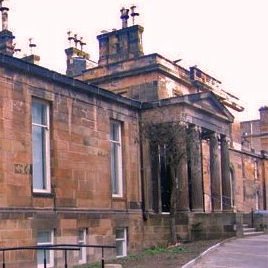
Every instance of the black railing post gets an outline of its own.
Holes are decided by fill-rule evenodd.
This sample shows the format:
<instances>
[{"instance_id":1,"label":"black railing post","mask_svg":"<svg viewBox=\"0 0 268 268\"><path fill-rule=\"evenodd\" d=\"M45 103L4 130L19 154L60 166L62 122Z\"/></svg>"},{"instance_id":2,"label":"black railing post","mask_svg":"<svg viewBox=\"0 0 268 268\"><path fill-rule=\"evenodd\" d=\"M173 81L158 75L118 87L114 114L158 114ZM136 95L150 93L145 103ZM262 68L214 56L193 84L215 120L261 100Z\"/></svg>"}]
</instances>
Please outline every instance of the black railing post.
<instances>
[{"instance_id":1,"label":"black railing post","mask_svg":"<svg viewBox=\"0 0 268 268\"><path fill-rule=\"evenodd\" d=\"M104 268L104 249L105 248L101 247L102 251L102 256L101 263L101 267Z\"/></svg>"},{"instance_id":2,"label":"black railing post","mask_svg":"<svg viewBox=\"0 0 268 268\"><path fill-rule=\"evenodd\" d=\"M63 267L67 268L68 267L67 262L67 250L65 248L64 252L65 262L65 266Z\"/></svg>"},{"instance_id":3,"label":"black railing post","mask_svg":"<svg viewBox=\"0 0 268 268\"><path fill-rule=\"evenodd\" d=\"M46 262L46 250L45 248L43 252L44 254L44 268L46 268L47 267Z\"/></svg>"},{"instance_id":4,"label":"black railing post","mask_svg":"<svg viewBox=\"0 0 268 268\"><path fill-rule=\"evenodd\" d=\"M3 250L3 257L2 255L3 261L3 268L5 268L5 250Z\"/></svg>"},{"instance_id":5,"label":"black railing post","mask_svg":"<svg viewBox=\"0 0 268 268\"><path fill-rule=\"evenodd\" d=\"M252 207L251 212L251 226L253 229L254 225L254 211Z\"/></svg>"}]
</instances>

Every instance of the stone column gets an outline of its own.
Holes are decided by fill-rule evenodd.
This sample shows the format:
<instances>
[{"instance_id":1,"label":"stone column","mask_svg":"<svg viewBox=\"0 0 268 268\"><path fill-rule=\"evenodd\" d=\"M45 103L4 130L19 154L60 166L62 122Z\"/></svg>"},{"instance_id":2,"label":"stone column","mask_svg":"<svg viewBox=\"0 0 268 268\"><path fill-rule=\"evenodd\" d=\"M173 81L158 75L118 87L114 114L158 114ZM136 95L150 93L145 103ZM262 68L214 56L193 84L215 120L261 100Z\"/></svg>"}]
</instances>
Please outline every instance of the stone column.
<instances>
[{"instance_id":1,"label":"stone column","mask_svg":"<svg viewBox=\"0 0 268 268\"><path fill-rule=\"evenodd\" d=\"M201 156L201 147L200 134L198 128L192 125L189 129L188 141L189 159L189 181L190 195L191 201L190 199L191 207L192 211L197 212L202 212L204 211L203 188L202 165Z\"/></svg>"},{"instance_id":2,"label":"stone column","mask_svg":"<svg viewBox=\"0 0 268 268\"><path fill-rule=\"evenodd\" d=\"M182 157L179 164L177 171L178 188L177 191L177 210L178 212L189 211L189 199L188 170L187 158L186 137L186 130L185 128L182 132L182 137L177 137L182 139L180 142Z\"/></svg>"},{"instance_id":3,"label":"stone column","mask_svg":"<svg viewBox=\"0 0 268 268\"><path fill-rule=\"evenodd\" d=\"M218 136L215 132L210 135L210 168L211 188L211 193L212 211L221 211L221 183L220 164L219 151Z\"/></svg>"},{"instance_id":4,"label":"stone column","mask_svg":"<svg viewBox=\"0 0 268 268\"><path fill-rule=\"evenodd\" d=\"M221 164L222 184L222 192L223 200L222 198L223 206L223 210L228 211L230 211L232 209L231 204L231 192L230 169L230 164L229 155L228 142L226 136L221 136Z\"/></svg>"}]
</instances>

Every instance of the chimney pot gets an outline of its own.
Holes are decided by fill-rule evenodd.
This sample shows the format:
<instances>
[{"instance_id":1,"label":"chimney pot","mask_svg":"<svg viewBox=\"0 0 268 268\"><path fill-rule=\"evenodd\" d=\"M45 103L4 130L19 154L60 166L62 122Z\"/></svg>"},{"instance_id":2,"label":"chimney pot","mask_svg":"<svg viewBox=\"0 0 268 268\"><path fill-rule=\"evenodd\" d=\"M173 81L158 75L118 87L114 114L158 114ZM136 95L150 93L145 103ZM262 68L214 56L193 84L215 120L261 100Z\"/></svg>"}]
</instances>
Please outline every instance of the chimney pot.
<instances>
[{"instance_id":1,"label":"chimney pot","mask_svg":"<svg viewBox=\"0 0 268 268\"><path fill-rule=\"evenodd\" d=\"M122 21L122 28L127 28L128 26L128 21L129 17L128 12L129 14L129 9L127 9L123 7L120 11L121 12L121 16L120 17Z\"/></svg>"}]
</instances>

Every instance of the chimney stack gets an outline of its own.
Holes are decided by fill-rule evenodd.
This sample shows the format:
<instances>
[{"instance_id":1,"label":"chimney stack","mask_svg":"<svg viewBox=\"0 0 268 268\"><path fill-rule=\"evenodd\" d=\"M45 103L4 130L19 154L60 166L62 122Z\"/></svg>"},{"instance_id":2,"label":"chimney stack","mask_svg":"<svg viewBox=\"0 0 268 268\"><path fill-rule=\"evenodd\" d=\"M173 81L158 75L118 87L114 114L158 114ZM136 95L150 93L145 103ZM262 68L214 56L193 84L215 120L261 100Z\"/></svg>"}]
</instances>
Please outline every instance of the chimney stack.
<instances>
[{"instance_id":1,"label":"chimney stack","mask_svg":"<svg viewBox=\"0 0 268 268\"><path fill-rule=\"evenodd\" d=\"M261 125L262 125L266 127L266 131L268 131L268 106L264 106L260 108L259 111L260 115L260 119Z\"/></svg>"},{"instance_id":2,"label":"chimney stack","mask_svg":"<svg viewBox=\"0 0 268 268\"><path fill-rule=\"evenodd\" d=\"M32 54L28 56L26 56L22 58L21 59L27 62L38 65L40 61L40 56Z\"/></svg>"},{"instance_id":3,"label":"chimney stack","mask_svg":"<svg viewBox=\"0 0 268 268\"><path fill-rule=\"evenodd\" d=\"M143 51L142 40L143 26L135 25L128 27L129 9L123 8L119 11L121 11L122 29L118 30L114 30L97 36L99 43L99 65L101 66L117 62L134 58L144 55ZM131 15L133 18L133 25L135 22L134 18L140 14L135 11L136 6L131 6Z\"/></svg>"},{"instance_id":4,"label":"chimney stack","mask_svg":"<svg viewBox=\"0 0 268 268\"><path fill-rule=\"evenodd\" d=\"M78 38L76 33L72 37L71 31L70 31L66 34L68 34L68 40L70 44L69 48L65 49L65 53L67 57L67 66L66 75L73 77L82 74L83 71L89 68L93 68L96 64L92 61L90 59L90 55L87 53L83 51L83 47L87 44L83 41L83 37ZM75 47L72 47L72 42L74 43ZM78 46L79 44L80 48L79 50Z\"/></svg>"},{"instance_id":5,"label":"chimney stack","mask_svg":"<svg viewBox=\"0 0 268 268\"><path fill-rule=\"evenodd\" d=\"M0 0L0 9L2 17L2 29L0 33L0 53L1 53L12 56L14 54L14 50L13 39L15 38L12 33L12 32L8 30L8 14L9 8L3 6L3 1L5 0Z\"/></svg>"},{"instance_id":6,"label":"chimney stack","mask_svg":"<svg viewBox=\"0 0 268 268\"><path fill-rule=\"evenodd\" d=\"M268 129L268 106L264 106L259 109L260 117L260 132L261 138L260 140L261 144L261 148L266 151L268 152L268 135L267 137Z\"/></svg>"},{"instance_id":7,"label":"chimney stack","mask_svg":"<svg viewBox=\"0 0 268 268\"><path fill-rule=\"evenodd\" d=\"M29 38L29 45L30 51L30 55L23 57L22 60L26 61L33 64L37 64L38 65L40 61L40 56L36 55L33 53L33 49L37 46L34 42L33 44L33 39L31 38Z\"/></svg>"}]
</instances>

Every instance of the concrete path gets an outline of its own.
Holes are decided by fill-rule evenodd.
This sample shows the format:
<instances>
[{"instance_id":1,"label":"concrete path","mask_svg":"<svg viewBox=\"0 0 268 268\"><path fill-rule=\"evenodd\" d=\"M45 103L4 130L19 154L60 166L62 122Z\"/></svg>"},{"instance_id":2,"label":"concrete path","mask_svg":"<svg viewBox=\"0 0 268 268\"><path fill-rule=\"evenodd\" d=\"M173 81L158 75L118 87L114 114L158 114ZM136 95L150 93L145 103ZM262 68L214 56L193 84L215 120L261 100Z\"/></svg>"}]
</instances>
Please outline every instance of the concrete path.
<instances>
[{"instance_id":1,"label":"concrete path","mask_svg":"<svg viewBox=\"0 0 268 268\"><path fill-rule=\"evenodd\" d=\"M183 268L193 268L191 267L200 268L239 268L237 267L246 268L268 268L268 233L263 235L255 236L251 236L229 240L210 249L199 257L193 261L183 266Z\"/></svg>"}]
</instances>

